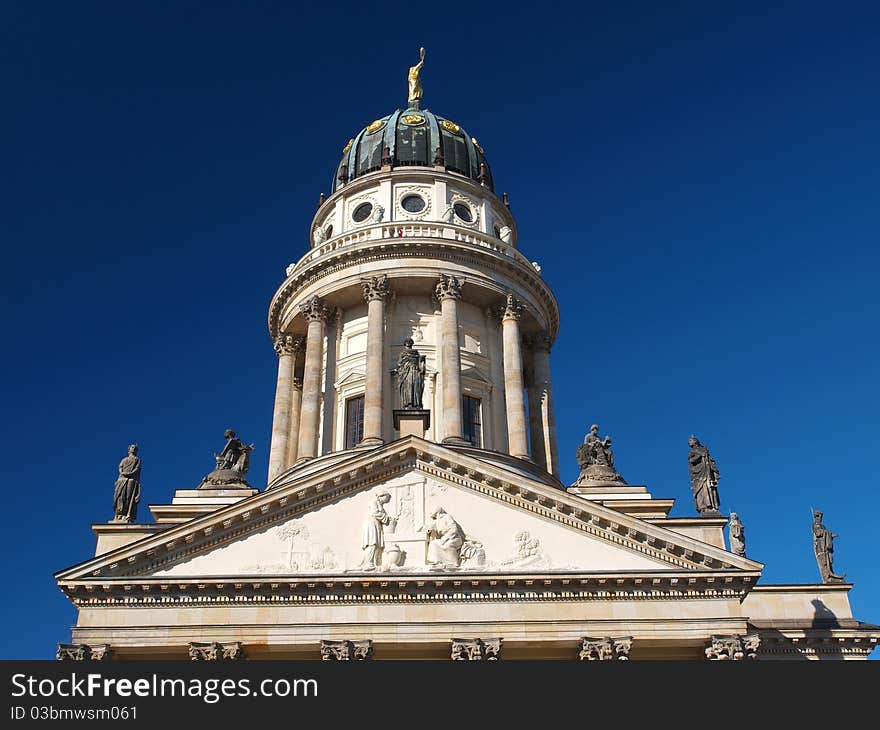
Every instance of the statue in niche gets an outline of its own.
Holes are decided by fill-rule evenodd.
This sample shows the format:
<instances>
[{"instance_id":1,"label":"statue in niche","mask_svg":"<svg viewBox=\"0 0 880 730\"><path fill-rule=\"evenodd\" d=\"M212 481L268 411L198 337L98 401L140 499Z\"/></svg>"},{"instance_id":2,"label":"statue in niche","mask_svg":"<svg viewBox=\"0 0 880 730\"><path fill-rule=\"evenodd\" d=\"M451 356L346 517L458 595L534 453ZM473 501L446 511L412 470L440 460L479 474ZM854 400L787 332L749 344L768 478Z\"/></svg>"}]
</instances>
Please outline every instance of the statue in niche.
<instances>
[{"instance_id":1,"label":"statue in niche","mask_svg":"<svg viewBox=\"0 0 880 730\"><path fill-rule=\"evenodd\" d=\"M249 484L244 480L249 467L250 454L254 448L253 444L247 446L238 438L233 430L227 428L224 434L227 443L219 454L215 454L216 468L203 479L198 488L230 488L239 487L250 488Z\"/></svg>"},{"instance_id":2,"label":"statue in niche","mask_svg":"<svg viewBox=\"0 0 880 730\"><path fill-rule=\"evenodd\" d=\"M137 507L140 499L141 460L137 455L139 447L135 444L130 444L128 448L128 454L120 463L118 469L119 475L115 483L113 504L114 508L114 516L113 521L118 522L130 523L136 520Z\"/></svg>"},{"instance_id":3,"label":"statue in niche","mask_svg":"<svg viewBox=\"0 0 880 730\"><path fill-rule=\"evenodd\" d=\"M731 511L729 526L729 540L731 552L744 558L746 554L745 546L744 525L740 520L737 513Z\"/></svg>"},{"instance_id":4,"label":"statue in niche","mask_svg":"<svg viewBox=\"0 0 880 730\"><path fill-rule=\"evenodd\" d=\"M383 491L378 493L371 502L362 530L361 546L363 553L361 562L358 567L367 570L376 570L382 567L382 559L384 548L384 526L390 525L393 532L395 519L389 516L383 507L390 502L392 496L387 492Z\"/></svg>"},{"instance_id":5,"label":"statue in niche","mask_svg":"<svg viewBox=\"0 0 880 730\"><path fill-rule=\"evenodd\" d=\"M688 459L691 487L696 508L700 515L717 515L720 503L717 487L720 476L716 463L709 451L695 436L691 436L688 442L690 447Z\"/></svg>"},{"instance_id":6,"label":"statue in niche","mask_svg":"<svg viewBox=\"0 0 880 730\"><path fill-rule=\"evenodd\" d=\"M413 348L414 342L411 338L407 338L404 343L404 347L399 356L397 368L392 372L397 378L400 397L400 408L406 410L422 410L426 368L426 357Z\"/></svg>"},{"instance_id":7,"label":"statue in niche","mask_svg":"<svg viewBox=\"0 0 880 730\"><path fill-rule=\"evenodd\" d=\"M838 535L828 530L822 522L823 513L815 510L812 528L813 534L814 550L823 583L835 583L844 582L845 574L841 575L835 574L833 568L833 541Z\"/></svg>"},{"instance_id":8,"label":"statue in niche","mask_svg":"<svg viewBox=\"0 0 880 730\"><path fill-rule=\"evenodd\" d=\"M599 437L599 428L598 424L593 424L584 439L584 443L577 448L576 456L581 472L574 486L626 485L626 483L615 469L611 437L606 435L603 439Z\"/></svg>"}]
</instances>

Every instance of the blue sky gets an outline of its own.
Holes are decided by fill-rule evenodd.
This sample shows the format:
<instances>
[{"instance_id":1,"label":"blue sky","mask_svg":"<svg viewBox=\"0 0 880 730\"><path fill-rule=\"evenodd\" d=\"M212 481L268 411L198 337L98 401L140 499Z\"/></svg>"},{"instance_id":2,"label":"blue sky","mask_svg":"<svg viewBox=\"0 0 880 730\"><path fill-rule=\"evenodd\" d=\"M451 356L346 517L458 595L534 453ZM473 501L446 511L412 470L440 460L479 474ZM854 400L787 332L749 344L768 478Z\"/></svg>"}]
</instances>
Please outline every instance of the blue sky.
<instances>
[{"instance_id":1,"label":"blue sky","mask_svg":"<svg viewBox=\"0 0 880 730\"><path fill-rule=\"evenodd\" d=\"M722 509L741 514L751 557L766 563L763 583L818 581L810 533L810 508L823 509L836 541L836 567L856 583L850 597L857 619L880 624L880 566L876 558L878 423L878 248L880 11L870 3L631 3L501 6L262 3L17 3L0 10L3 104L0 238L4 254L4 531L4 569L17 585L6 607L19 623L1 649L5 658L50 658L58 641L66 641L76 614L54 585L51 574L94 553L90 523L109 520L116 465L131 441L139 442L144 463L142 513L204 476L228 426L256 444L251 474L257 483L266 473L277 360L266 331L266 308L288 265L305 253L310 219L349 136L405 102L407 68L426 46L425 106L462 124L486 149L499 191L509 192L523 252L539 262L561 305L561 331L551 357L564 480L576 478L575 450L592 421L613 436L617 466L631 484L647 484L655 497L676 497L673 515L693 515L686 465L687 439L694 432L710 447L720 467Z\"/></svg>"}]
</instances>

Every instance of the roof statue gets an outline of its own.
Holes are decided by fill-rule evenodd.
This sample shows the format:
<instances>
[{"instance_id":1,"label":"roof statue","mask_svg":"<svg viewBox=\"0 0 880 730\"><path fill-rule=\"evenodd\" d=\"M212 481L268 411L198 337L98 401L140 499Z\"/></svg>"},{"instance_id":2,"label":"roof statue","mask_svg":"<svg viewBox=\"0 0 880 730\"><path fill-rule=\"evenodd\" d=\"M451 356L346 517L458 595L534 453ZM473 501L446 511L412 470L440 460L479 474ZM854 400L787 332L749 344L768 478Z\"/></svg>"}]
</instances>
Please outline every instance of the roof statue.
<instances>
[{"instance_id":1,"label":"roof statue","mask_svg":"<svg viewBox=\"0 0 880 730\"><path fill-rule=\"evenodd\" d=\"M822 522L823 512L816 510L813 514L814 521L812 526L814 549L821 576L822 582L826 584L831 583L841 583L845 581L845 574L841 575L834 573L833 562L833 539L839 536L827 529Z\"/></svg>"},{"instance_id":2,"label":"roof statue","mask_svg":"<svg viewBox=\"0 0 880 730\"><path fill-rule=\"evenodd\" d=\"M228 429L223 433L227 443L219 454L215 454L216 468L206 476L199 485L199 489L234 488L251 488L244 478L249 468L250 454L254 448L253 444L247 446L238 438L233 430Z\"/></svg>"},{"instance_id":3,"label":"roof statue","mask_svg":"<svg viewBox=\"0 0 880 730\"><path fill-rule=\"evenodd\" d=\"M130 523L136 520L137 507L140 499L141 460L137 455L139 447L135 444L130 444L128 448L128 454L120 463L118 469L119 475L115 483L114 494L114 517L112 521Z\"/></svg>"},{"instance_id":4,"label":"roof statue","mask_svg":"<svg viewBox=\"0 0 880 730\"><path fill-rule=\"evenodd\" d=\"M424 64L425 54L425 50L422 46L419 51L420 55L420 61L409 69L408 74L408 103L411 108L418 109L422 96L423 90L420 78L420 71Z\"/></svg>"},{"instance_id":5,"label":"roof statue","mask_svg":"<svg viewBox=\"0 0 880 730\"><path fill-rule=\"evenodd\" d=\"M688 461L692 492L696 508L701 516L717 516L720 503L717 487L720 476L717 466L707 447L703 445L697 437L691 436L688 442L689 446Z\"/></svg>"},{"instance_id":6,"label":"roof statue","mask_svg":"<svg viewBox=\"0 0 880 730\"><path fill-rule=\"evenodd\" d=\"M576 455L580 469L580 474L574 486L626 485L625 479L615 469L611 437L606 435L603 440L599 438L599 428L598 424L593 424L583 443L578 447Z\"/></svg>"}]
</instances>

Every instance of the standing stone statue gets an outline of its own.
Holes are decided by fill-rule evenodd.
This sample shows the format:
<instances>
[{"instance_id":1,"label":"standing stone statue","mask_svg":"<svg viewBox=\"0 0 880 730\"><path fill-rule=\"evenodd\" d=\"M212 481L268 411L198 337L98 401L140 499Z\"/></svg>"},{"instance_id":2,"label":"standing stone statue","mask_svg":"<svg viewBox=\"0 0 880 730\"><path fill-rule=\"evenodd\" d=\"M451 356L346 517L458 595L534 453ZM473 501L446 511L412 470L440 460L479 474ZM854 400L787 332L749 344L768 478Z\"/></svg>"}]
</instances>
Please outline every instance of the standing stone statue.
<instances>
[{"instance_id":1,"label":"standing stone statue","mask_svg":"<svg viewBox=\"0 0 880 730\"><path fill-rule=\"evenodd\" d=\"M426 358L413 348L414 342L410 337L404 341L404 348L400 354L397 367L393 372L397 377L400 396L400 408L406 410L422 410L426 367Z\"/></svg>"},{"instance_id":2,"label":"standing stone statue","mask_svg":"<svg viewBox=\"0 0 880 730\"><path fill-rule=\"evenodd\" d=\"M621 475L617 473L615 468L610 435L600 440L598 424L592 424L589 433L585 436L583 444L578 447L576 455L581 472L574 486L616 486L627 485Z\"/></svg>"},{"instance_id":3,"label":"standing stone statue","mask_svg":"<svg viewBox=\"0 0 880 730\"><path fill-rule=\"evenodd\" d=\"M130 444L128 448L128 454L120 463L118 469L119 475L115 483L114 494L114 517L112 521L130 523L136 520L137 507L140 499L141 460L137 455L139 447L135 444Z\"/></svg>"},{"instance_id":4,"label":"standing stone statue","mask_svg":"<svg viewBox=\"0 0 880 730\"><path fill-rule=\"evenodd\" d=\"M744 525L740 520L737 513L731 511L729 526L729 540L731 552L742 557L746 556L745 544Z\"/></svg>"},{"instance_id":5,"label":"standing stone statue","mask_svg":"<svg viewBox=\"0 0 880 730\"><path fill-rule=\"evenodd\" d=\"M814 549L818 565L823 583L835 583L844 582L846 574L840 575L835 574L833 570L833 541L838 535L829 531L822 522L823 513L819 511L814 511L814 521L812 526Z\"/></svg>"},{"instance_id":6,"label":"standing stone statue","mask_svg":"<svg viewBox=\"0 0 880 730\"><path fill-rule=\"evenodd\" d=\"M720 503L717 487L720 476L716 463L709 451L695 436L691 436L688 442L690 448L688 458L691 486L696 508L701 516L717 516Z\"/></svg>"},{"instance_id":7,"label":"standing stone statue","mask_svg":"<svg viewBox=\"0 0 880 730\"><path fill-rule=\"evenodd\" d=\"M219 454L215 454L216 468L205 477L200 484L198 488L251 488L245 479L249 466L250 453L254 450L253 444L247 446L238 438L233 430L228 429L223 433L227 443Z\"/></svg>"}]
</instances>

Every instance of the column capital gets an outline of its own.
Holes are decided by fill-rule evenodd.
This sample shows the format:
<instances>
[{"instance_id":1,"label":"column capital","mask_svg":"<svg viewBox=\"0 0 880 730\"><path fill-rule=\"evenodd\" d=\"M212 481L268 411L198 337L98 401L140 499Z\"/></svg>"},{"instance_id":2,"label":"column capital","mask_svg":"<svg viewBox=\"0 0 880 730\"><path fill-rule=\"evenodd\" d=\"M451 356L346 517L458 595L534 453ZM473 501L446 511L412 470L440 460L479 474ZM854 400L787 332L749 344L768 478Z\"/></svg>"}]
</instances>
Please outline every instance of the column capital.
<instances>
[{"instance_id":1,"label":"column capital","mask_svg":"<svg viewBox=\"0 0 880 730\"><path fill-rule=\"evenodd\" d=\"M610 637L598 638L582 637L582 647L579 653L579 660L586 661L628 660L632 642L632 636L614 638Z\"/></svg>"},{"instance_id":2,"label":"column capital","mask_svg":"<svg viewBox=\"0 0 880 730\"><path fill-rule=\"evenodd\" d=\"M300 311L308 322L319 321L326 322L333 312L333 309L325 304L324 300L314 295L312 298L300 306Z\"/></svg>"},{"instance_id":3,"label":"column capital","mask_svg":"<svg viewBox=\"0 0 880 730\"><path fill-rule=\"evenodd\" d=\"M485 661L500 660L503 642L502 638L485 639L478 638L468 639L460 639L452 638L451 643L451 661Z\"/></svg>"},{"instance_id":4,"label":"column capital","mask_svg":"<svg viewBox=\"0 0 880 730\"><path fill-rule=\"evenodd\" d=\"M743 635L711 635L709 645L705 650L706 658L710 660L732 660L755 659L762 640L757 632Z\"/></svg>"},{"instance_id":5,"label":"column capital","mask_svg":"<svg viewBox=\"0 0 880 730\"><path fill-rule=\"evenodd\" d=\"M292 334L281 333L275 339L273 344L276 354L280 356L285 355L296 355L303 351L305 347L305 341L303 337L291 335Z\"/></svg>"},{"instance_id":6,"label":"column capital","mask_svg":"<svg viewBox=\"0 0 880 730\"><path fill-rule=\"evenodd\" d=\"M373 648L371 640L360 640L356 641L346 640L322 640L320 646L322 660L327 661L360 661L372 659L373 655Z\"/></svg>"},{"instance_id":7,"label":"column capital","mask_svg":"<svg viewBox=\"0 0 880 730\"><path fill-rule=\"evenodd\" d=\"M454 276L441 274L440 279L435 288L435 293L437 300L442 301L449 298L460 299L463 280Z\"/></svg>"},{"instance_id":8,"label":"column capital","mask_svg":"<svg viewBox=\"0 0 880 730\"><path fill-rule=\"evenodd\" d=\"M381 300L386 303L393 295L393 290L387 285L387 275L379 275L365 280L361 282L363 289L363 295L366 302L377 300Z\"/></svg>"},{"instance_id":9,"label":"column capital","mask_svg":"<svg viewBox=\"0 0 880 730\"><path fill-rule=\"evenodd\" d=\"M512 293L508 293L504 304L501 309L502 309L501 318L502 322L509 319L519 320L523 310L523 306L520 300L515 297Z\"/></svg>"},{"instance_id":10,"label":"column capital","mask_svg":"<svg viewBox=\"0 0 880 730\"><path fill-rule=\"evenodd\" d=\"M194 661L207 661L238 660L243 658L243 648L241 642L189 642L188 647L189 658Z\"/></svg>"}]
</instances>

